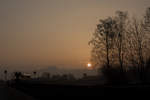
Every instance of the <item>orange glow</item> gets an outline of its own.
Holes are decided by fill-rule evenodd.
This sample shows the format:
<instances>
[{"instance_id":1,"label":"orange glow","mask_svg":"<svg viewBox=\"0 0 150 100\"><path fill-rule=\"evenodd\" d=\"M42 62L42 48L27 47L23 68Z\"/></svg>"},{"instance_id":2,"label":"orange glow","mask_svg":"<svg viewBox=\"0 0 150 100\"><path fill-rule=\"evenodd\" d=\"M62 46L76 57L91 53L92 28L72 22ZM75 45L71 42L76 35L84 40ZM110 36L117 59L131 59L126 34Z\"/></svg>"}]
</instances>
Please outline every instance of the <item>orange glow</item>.
<instances>
[{"instance_id":1,"label":"orange glow","mask_svg":"<svg viewBox=\"0 0 150 100\"><path fill-rule=\"evenodd\" d=\"M91 68L92 66L91 62L90 64L89 62L87 65L88 68Z\"/></svg>"},{"instance_id":2,"label":"orange glow","mask_svg":"<svg viewBox=\"0 0 150 100\"><path fill-rule=\"evenodd\" d=\"M65 68L75 68L95 69L95 64L90 61L91 55L92 46L88 45L89 42L92 38L93 34L100 19L104 19L109 16L113 16L117 10L129 11L129 14L133 13L140 17L144 14L145 8L149 7L150 3L150 0L23 0L19 2L17 0L13 0L13 3L7 0L1 1L0 4L0 22L1 20L0 27L0 64L7 64L11 65L14 64L16 65L21 64L26 65L30 64L43 65L43 66L37 68L43 68L46 64L47 66L51 65L58 66ZM17 69L17 66L13 67Z\"/></svg>"}]
</instances>

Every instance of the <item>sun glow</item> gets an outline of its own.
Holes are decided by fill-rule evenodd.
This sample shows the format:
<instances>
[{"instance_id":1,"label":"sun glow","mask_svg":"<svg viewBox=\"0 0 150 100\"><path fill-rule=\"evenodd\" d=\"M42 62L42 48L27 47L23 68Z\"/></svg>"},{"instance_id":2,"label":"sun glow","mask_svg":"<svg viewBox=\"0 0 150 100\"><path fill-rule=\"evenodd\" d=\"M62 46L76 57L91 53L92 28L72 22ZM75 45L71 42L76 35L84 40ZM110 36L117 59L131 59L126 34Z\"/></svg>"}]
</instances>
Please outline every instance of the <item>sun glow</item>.
<instances>
[{"instance_id":1,"label":"sun glow","mask_svg":"<svg viewBox=\"0 0 150 100\"><path fill-rule=\"evenodd\" d=\"M92 66L91 62L90 64L89 62L87 65L88 68L91 68Z\"/></svg>"}]
</instances>

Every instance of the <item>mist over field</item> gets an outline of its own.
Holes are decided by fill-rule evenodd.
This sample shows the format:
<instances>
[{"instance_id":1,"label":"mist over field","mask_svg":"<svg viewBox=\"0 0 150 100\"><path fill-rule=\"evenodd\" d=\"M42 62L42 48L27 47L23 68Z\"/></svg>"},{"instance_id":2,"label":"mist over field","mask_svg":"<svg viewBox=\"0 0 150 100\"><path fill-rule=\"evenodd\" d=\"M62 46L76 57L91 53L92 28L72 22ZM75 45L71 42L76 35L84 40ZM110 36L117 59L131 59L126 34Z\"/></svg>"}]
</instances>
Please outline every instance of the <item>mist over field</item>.
<instances>
[{"instance_id":1,"label":"mist over field","mask_svg":"<svg viewBox=\"0 0 150 100\"><path fill-rule=\"evenodd\" d=\"M99 99L110 97L111 99L121 96L121 99L125 97L146 97L150 98L149 94L150 92L150 13L150 0L0 0L0 100L51 100L53 96L57 97L61 97L61 99L72 96L71 98L77 96L90 96L93 98L95 95Z\"/></svg>"},{"instance_id":2,"label":"mist over field","mask_svg":"<svg viewBox=\"0 0 150 100\"><path fill-rule=\"evenodd\" d=\"M90 70L86 68L65 68L65 67L63 68L55 66L39 66L31 65L27 67L28 66L19 66L21 65L15 66L16 65L12 66L1 66L0 69L0 79L4 79L4 75L3 73L5 69L6 71L6 68L9 73L8 77L9 79L13 78L10 76L14 73L12 72L20 71L25 73L30 74L32 75L34 70L35 71L36 71L38 76L41 76L43 72L44 73L50 73L51 77L52 75L56 75L60 74L58 75L68 74L72 74L77 78L81 78L83 77L83 73L87 73L87 75L94 76L92 75L96 75L98 74L97 70Z\"/></svg>"}]
</instances>

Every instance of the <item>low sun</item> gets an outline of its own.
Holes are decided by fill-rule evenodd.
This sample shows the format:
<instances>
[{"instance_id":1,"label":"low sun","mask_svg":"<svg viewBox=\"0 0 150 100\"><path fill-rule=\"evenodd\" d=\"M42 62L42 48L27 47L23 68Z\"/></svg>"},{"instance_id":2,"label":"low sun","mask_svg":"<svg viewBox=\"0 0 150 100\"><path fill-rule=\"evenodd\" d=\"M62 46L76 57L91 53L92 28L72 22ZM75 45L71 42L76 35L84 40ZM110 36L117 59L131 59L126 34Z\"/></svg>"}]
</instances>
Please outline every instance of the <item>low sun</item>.
<instances>
[{"instance_id":1,"label":"low sun","mask_svg":"<svg viewBox=\"0 0 150 100\"><path fill-rule=\"evenodd\" d=\"M88 68L91 68L92 66L91 62L90 64L89 62L87 65Z\"/></svg>"}]
</instances>

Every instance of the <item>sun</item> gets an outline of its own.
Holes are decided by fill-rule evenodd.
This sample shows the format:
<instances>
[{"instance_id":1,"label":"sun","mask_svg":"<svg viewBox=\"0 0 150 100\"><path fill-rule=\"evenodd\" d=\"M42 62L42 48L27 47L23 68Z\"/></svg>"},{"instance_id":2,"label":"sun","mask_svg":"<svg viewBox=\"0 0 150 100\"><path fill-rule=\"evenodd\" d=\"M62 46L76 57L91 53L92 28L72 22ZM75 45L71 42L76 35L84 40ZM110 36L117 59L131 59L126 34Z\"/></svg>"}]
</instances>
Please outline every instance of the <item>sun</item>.
<instances>
[{"instance_id":1,"label":"sun","mask_svg":"<svg viewBox=\"0 0 150 100\"><path fill-rule=\"evenodd\" d=\"M88 68L91 68L92 66L91 62L90 64L89 62L87 65Z\"/></svg>"}]
</instances>

